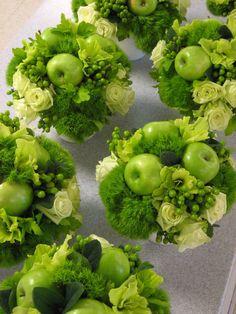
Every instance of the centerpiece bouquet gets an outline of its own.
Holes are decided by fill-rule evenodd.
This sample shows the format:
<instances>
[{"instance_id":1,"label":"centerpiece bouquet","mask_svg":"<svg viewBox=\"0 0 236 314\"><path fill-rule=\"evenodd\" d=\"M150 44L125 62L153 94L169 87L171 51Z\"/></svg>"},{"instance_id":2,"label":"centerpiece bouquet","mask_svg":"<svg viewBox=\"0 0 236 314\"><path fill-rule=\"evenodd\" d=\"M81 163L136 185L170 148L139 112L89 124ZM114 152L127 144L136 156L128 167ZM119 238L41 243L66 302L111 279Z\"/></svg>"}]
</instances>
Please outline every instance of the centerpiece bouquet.
<instances>
[{"instance_id":1,"label":"centerpiece bouquet","mask_svg":"<svg viewBox=\"0 0 236 314\"><path fill-rule=\"evenodd\" d=\"M64 243L60 246L51 246L39 244L36 248L35 253L27 258L22 269L0 283L0 305L5 314L18 314L23 313L40 314L74 314L78 313L95 314L114 314L118 313L153 314L161 313L170 314L170 306L168 294L160 286L163 282L163 278L154 271L152 265L148 262L141 262L138 252L142 247L128 244L117 247L102 238L92 235L86 238L78 236L73 246L68 243L72 236L67 236Z\"/></svg>"},{"instance_id":2,"label":"centerpiece bouquet","mask_svg":"<svg viewBox=\"0 0 236 314\"><path fill-rule=\"evenodd\" d=\"M111 155L103 159L96 167L96 177L100 184L100 196L106 208L106 216L112 227L125 236L136 239L154 239L158 243L171 243L176 244L181 252L189 248L193 249L210 241L213 236L214 229L236 200L236 172L233 167L230 151L223 143L216 140L208 128L208 124L206 118L200 118L191 124L189 116L172 121L151 122L134 132L126 131L122 134L119 128L115 128L112 139L109 144Z\"/></svg>"},{"instance_id":3,"label":"centerpiece bouquet","mask_svg":"<svg viewBox=\"0 0 236 314\"><path fill-rule=\"evenodd\" d=\"M236 8L236 4L234 0L207 0L207 6L210 12L215 15L220 16L227 16L232 10Z\"/></svg>"},{"instance_id":4,"label":"centerpiece bouquet","mask_svg":"<svg viewBox=\"0 0 236 314\"><path fill-rule=\"evenodd\" d=\"M167 105L176 109L184 115L190 115L195 118L200 117L206 117L208 121L210 129L215 130L224 131L227 136L236 130L236 48L236 10L229 15L227 25L215 19L199 20L193 20L192 23L181 27L176 20L168 33L165 40L160 40L152 53L153 69L152 76L158 83L158 87L161 100Z\"/></svg>"},{"instance_id":5,"label":"centerpiece bouquet","mask_svg":"<svg viewBox=\"0 0 236 314\"><path fill-rule=\"evenodd\" d=\"M14 107L17 115L27 123L39 118L38 127L49 133L52 126L59 134L68 137L77 142L82 142L103 127L113 113L118 113L125 115L134 101L134 92L130 86L131 82L129 79L130 65L126 56L112 40L104 38L96 33L96 27L86 22L78 24L66 19L62 14L61 23L55 27L45 29L42 33L37 33L36 38L23 41L23 47L13 49L14 56L7 68L7 82L13 88L8 92L13 95L13 101L8 103Z\"/></svg>"},{"instance_id":6,"label":"centerpiece bouquet","mask_svg":"<svg viewBox=\"0 0 236 314\"><path fill-rule=\"evenodd\" d=\"M59 144L42 136L35 136L33 130L26 128L19 128L19 118L10 119L9 112L0 113L0 267L10 266L22 260L28 253L32 253L38 243L50 243L55 239L60 240L60 237L71 231L75 231L81 224L81 216L78 211L80 203L80 196L75 174L75 166L72 158L68 151L64 150Z\"/></svg>"},{"instance_id":7,"label":"centerpiece bouquet","mask_svg":"<svg viewBox=\"0 0 236 314\"><path fill-rule=\"evenodd\" d=\"M190 0L116 0L101 0L72 0L72 8L76 20L80 22L85 21L95 25L98 33L105 37L109 38L116 37L120 41L121 41L132 36L137 47L146 53L150 53L155 46L158 40L162 39L166 31L172 24L176 18L180 21L184 20L187 8L190 4Z\"/></svg>"}]
</instances>

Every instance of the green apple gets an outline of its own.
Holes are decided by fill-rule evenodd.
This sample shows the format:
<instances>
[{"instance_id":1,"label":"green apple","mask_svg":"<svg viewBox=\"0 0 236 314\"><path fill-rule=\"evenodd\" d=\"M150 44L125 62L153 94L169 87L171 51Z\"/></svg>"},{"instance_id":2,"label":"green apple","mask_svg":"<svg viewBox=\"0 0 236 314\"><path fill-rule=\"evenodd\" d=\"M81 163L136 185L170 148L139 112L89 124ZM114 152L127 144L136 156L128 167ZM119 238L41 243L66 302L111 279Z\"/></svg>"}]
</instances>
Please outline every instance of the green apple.
<instances>
[{"instance_id":1,"label":"green apple","mask_svg":"<svg viewBox=\"0 0 236 314\"><path fill-rule=\"evenodd\" d=\"M220 166L219 159L215 151L208 145L204 143L199 142L195 142L188 145L185 151L183 158L183 165L190 173L192 175L206 183L212 180L216 176L219 171Z\"/></svg>"},{"instance_id":2,"label":"green apple","mask_svg":"<svg viewBox=\"0 0 236 314\"><path fill-rule=\"evenodd\" d=\"M89 44L94 44L92 43L97 42L101 47L104 51L113 52L115 52L117 50L117 46L113 40L106 38L98 34L93 34L86 39L86 43Z\"/></svg>"},{"instance_id":3,"label":"green apple","mask_svg":"<svg viewBox=\"0 0 236 314\"><path fill-rule=\"evenodd\" d=\"M174 136L179 136L179 129L174 125L173 121L160 121L156 122L151 122L146 124L143 128L144 136L147 141L156 141L160 139L164 136L169 136L167 135Z\"/></svg>"},{"instance_id":4,"label":"green apple","mask_svg":"<svg viewBox=\"0 0 236 314\"><path fill-rule=\"evenodd\" d=\"M80 299L72 308L70 311L66 312L66 314L114 314L114 311L109 307L107 305L96 300L90 299Z\"/></svg>"},{"instance_id":5,"label":"green apple","mask_svg":"<svg viewBox=\"0 0 236 314\"><path fill-rule=\"evenodd\" d=\"M72 84L75 86L79 84L82 81L83 77L83 65L82 61L78 58L71 54L65 53L61 53L63 54L58 54L51 58L47 64L47 73L50 80L53 84L59 87L60 87L66 84Z\"/></svg>"},{"instance_id":6,"label":"green apple","mask_svg":"<svg viewBox=\"0 0 236 314\"><path fill-rule=\"evenodd\" d=\"M103 275L107 280L111 280L115 285L117 287L119 286L129 277L130 273L130 266L128 258L120 248L114 247L108 247L103 249L102 254L97 271L98 273Z\"/></svg>"},{"instance_id":7,"label":"green apple","mask_svg":"<svg viewBox=\"0 0 236 314\"><path fill-rule=\"evenodd\" d=\"M27 308L34 307L33 298L33 289L37 287L40 287L49 288L53 286L52 282L53 280L51 274L45 269L37 269L30 271L23 276L20 280L17 286L16 293L16 298L18 307L19 306L25 307Z\"/></svg>"},{"instance_id":8,"label":"green apple","mask_svg":"<svg viewBox=\"0 0 236 314\"><path fill-rule=\"evenodd\" d=\"M30 185L23 183L9 182L5 182L0 185L0 208L4 208L7 214L11 216L20 216L24 214L29 208L32 203L33 199L33 191Z\"/></svg>"},{"instance_id":9,"label":"green apple","mask_svg":"<svg viewBox=\"0 0 236 314\"><path fill-rule=\"evenodd\" d=\"M205 73L212 65L210 58L206 52L199 46L190 46L184 48L180 50L175 59L175 69L178 74L183 78L186 80L191 81L196 80L202 78Z\"/></svg>"},{"instance_id":10,"label":"green apple","mask_svg":"<svg viewBox=\"0 0 236 314\"><path fill-rule=\"evenodd\" d=\"M46 28L41 35L41 36L46 42L48 46L51 51L55 51L60 42L63 38L62 34L60 32L56 32L55 29L56 28L48 27L50 28Z\"/></svg>"},{"instance_id":11,"label":"green apple","mask_svg":"<svg viewBox=\"0 0 236 314\"><path fill-rule=\"evenodd\" d=\"M157 0L128 0L128 4L130 11L136 15L141 16L145 16L149 15L154 12L157 6Z\"/></svg>"},{"instance_id":12,"label":"green apple","mask_svg":"<svg viewBox=\"0 0 236 314\"><path fill-rule=\"evenodd\" d=\"M125 168L124 175L126 183L131 190L135 193L139 195L151 195L154 190L160 186L161 182L160 175L161 165L160 161L158 157L152 154L141 154L131 158L127 164Z\"/></svg>"}]
</instances>

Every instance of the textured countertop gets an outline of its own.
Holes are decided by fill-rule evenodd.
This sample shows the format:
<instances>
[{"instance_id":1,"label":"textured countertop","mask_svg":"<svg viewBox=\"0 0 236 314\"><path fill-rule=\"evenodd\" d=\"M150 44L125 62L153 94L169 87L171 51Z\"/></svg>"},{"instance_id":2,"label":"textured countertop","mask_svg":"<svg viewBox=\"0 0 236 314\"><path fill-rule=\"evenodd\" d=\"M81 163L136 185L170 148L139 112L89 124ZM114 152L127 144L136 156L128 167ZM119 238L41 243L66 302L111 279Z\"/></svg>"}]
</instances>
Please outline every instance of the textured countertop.
<instances>
[{"instance_id":1,"label":"textured countertop","mask_svg":"<svg viewBox=\"0 0 236 314\"><path fill-rule=\"evenodd\" d=\"M222 314L233 313L230 305L236 281L236 207L222 221L216 231L213 239L208 245L180 254L172 244L167 246L157 245L148 241L140 241L143 247L142 256L154 264L157 271L165 277L165 287L171 295L173 314ZM108 154L106 143L113 129L117 125L125 129L137 128L149 121L171 119L178 117L176 112L164 106L160 101L153 86L155 82L148 75L151 65L147 57L133 63L132 79L136 93L136 103L125 118L117 117L112 118L109 125L91 139L82 145L70 144L65 142L52 133L48 136L57 140L72 152L77 164L77 175L81 188L81 208L84 218L84 226L78 231L85 234L95 233L106 238L113 243L125 243L129 241L119 235L106 223L103 206L98 195L98 186L95 180L95 167L98 161ZM5 93L7 89L4 78L6 65L11 56L11 47L20 46L22 39L32 36L38 30L59 22L61 12L65 12L66 16L71 16L70 7L70 0L12 0L8 1L0 0L0 24L1 28L0 39L0 111L6 110L5 104L7 97ZM204 0L194 0L187 19L198 18L205 18L209 16ZM0 269L0 280L18 268ZM227 138L229 145L236 147L236 135Z\"/></svg>"}]
</instances>

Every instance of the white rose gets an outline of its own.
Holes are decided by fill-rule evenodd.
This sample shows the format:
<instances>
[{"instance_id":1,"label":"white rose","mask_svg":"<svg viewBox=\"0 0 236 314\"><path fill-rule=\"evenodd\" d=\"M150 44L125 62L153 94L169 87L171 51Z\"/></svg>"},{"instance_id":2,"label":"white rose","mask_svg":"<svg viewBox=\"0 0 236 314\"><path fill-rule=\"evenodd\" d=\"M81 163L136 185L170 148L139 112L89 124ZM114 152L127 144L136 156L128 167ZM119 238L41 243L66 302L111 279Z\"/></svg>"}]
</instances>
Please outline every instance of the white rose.
<instances>
[{"instance_id":1,"label":"white rose","mask_svg":"<svg viewBox=\"0 0 236 314\"><path fill-rule=\"evenodd\" d=\"M90 24L95 24L96 20L97 20L98 16L99 13L95 10L96 4L94 3L92 3L86 6L80 6L79 10L78 11L78 17L79 23L81 22L92 23Z\"/></svg>"},{"instance_id":2,"label":"white rose","mask_svg":"<svg viewBox=\"0 0 236 314\"><path fill-rule=\"evenodd\" d=\"M26 123L27 124L35 120L37 116L37 113L29 106L25 103L25 99L23 98L18 100L14 99L13 102L13 107L17 116L19 119L23 119Z\"/></svg>"},{"instance_id":3,"label":"white rose","mask_svg":"<svg viewBox=\"0 0 236 314\"><path fill-rule=\"evenodd\" d=\"M205 114L208 120L209 126L211 130L217 130L222 131L226 129L231 118L232 118L233 114L232 112L226 104L221 101L219 101L212 104L209 104L206 109Z\"/></svg>"},{"instance_id":4,"label":"white rose","mask_svg":"<svg viewBox=\"0 0 236 314\"><path fill-rule=\"evenodd\" d=\"M172 204L166 202L162 204L158 211L158 214L157 221L160 225L164 231L168 231L170 228L179 224L186 218L186 214L180 214L180 215L176 213L176 207Z\"/></svg>"},{"instance_id":5,"label":"white rose","mask_svg":"<svg viewBox=\"0 0 236 314\"><path fill-rule=\"evenodd\" d=\"M53 99L51 94L49 90L47 89L42 89L38 87L34 87L27 90L25 94L25 102L36 112L40 112L48 109L53 106Z\"/></svg>"},{"instance_id":6,"label":"white rose","mask_svg":"<svg viewBox=\"0 0 236 314\"><path fill-rule=\"evenodd\" d=\"M124 69L123 65L120 65L116 76L119 80L121 80L125 78L126 78L127 74L127 72L125 68Z\"/></svg>"},{"instance_id":7,"label":"white rose","mask_svg":"<svg viewBox=\"0 0 236 314\"><path fill-rule=\"evenodd\" d=\"M222 219L222 217L226 214L227 208L227 198L226 194L222 193L218 193L220 194L216 196L216 202L214 206L206 210L206 211L203 215L203 217L207 219L210 224L212 225L216 222Z\"/></svg>"},{"instance_id":8,"label":"white rose","mask_svg":"<svg viewBox=\"0 0 236 314\"><path fill-rule=\"evenodd\" d=\"M231 80L233 81L227 80L226 80L223 86L225 89L225 98L230 105L234 108L236 108L236 80Z\"/></svg>"},{"instance_id":9,"label":"white rose","mask_svg":"<svg viewBox=\"0 0 236 314\"><path fill-rule=\"evenodd\" d=\"M120 85L122 84L111 82L106 88L106 103L112 113L117 112L121 114L121 115L125 115L129 110L129 108L133 105L135 97L135 94L131 87Z\"/></svg>"},{"instance_id":10,"label":"white rose","mask_svg":"<svg viewBox=\"0 0 236 314\"><path fill-rule=\"evenodd\" d=\"M100 160L98 164L96 167L96 181L101 182L102 182L108 173L114 168L115 168L118 164L116 156L112 155L107 157L105 157L101 162Z\"/></svg>"},{"instance_id":11,"label":"white rose","mask_svg":"<svg viewBox=\"0 0 236 314\"><path fill-rule=\"evenodd\" d=\"M211 101L215 101L224 96L224 88L220 85L210 81L194 81L193 86L194 87L193 94L193 99L196 103L201 104L203 104Z\"/></svg>"},{"instance_id":12,"label":"white rose","mask_svg":"<svg viewBox=\"0 0 236 314\"><path fill-rule=\"evenodd\" d=\"M88 238L91 240L98 240L100 243L102 247L102 249L113 246L112 244L111 244L105 239L94 234L90 234Z\"/></svg>"},{"instance_id":13,"label":"white rose","mask_svg":"<svg viewBox=\"0 0 236 314\"><path fill-rule=\"evenodd\" d=\"M112 23L108 20L104 18L99 18L95 23L96 31L98 34L102 36L110 39L111 38L116 35L116 25Z\"/></svg>"},{"instance_id":14,"label":"white rose","mask_svg":"<svg viewBox=\"0 0 236 314\"><path fill-rule=\"evenodd\" d=\"M204 244L209 242L211 240L203 230L204 222L196 222L189 220L191 219L186 219L182 224L182 228L179 235L175 236L175 240L178 246L179 252L183 252L187 249L193 249Z\"/></svg>"},{"instance_id":15,"label":"white rose","mask_svg":"<svg viewBox=\"0 0 236 314\"><path fill-rule=\"evenodd\" d=\"M150 59L153 63L153 67L157 69L159 68L161 64L164 59L164 52L166 45L166 44L165 40L159 40L155 48L153 50Z\"/></svg>"},{"instance_id":16,"label":"white rose","mask_svg":"<svg viewBox=\"0 0 236 314\"><path fill-rule=\"evenodd\" d=\"M56 193L54 201L53 207L49 209L41 205L40 204L36 205L37 209L38 209L56 224L58 225L63 219L71 216L73 208L73 205L66 190L64 190Z\"/></svg>"},{"instance_id":17,"label":"white rose","mask_svg":"<svg viewBox=\"0 0 236 314\"><path fill-rule=\"evenodd\" d=\"M20 98L23 97L24 97L25 93L30 86L32 86L32 84L28 78L19 70L18 70L14 73L13 78L13 87L18 93Z\"/></svg>"}]
</instances>

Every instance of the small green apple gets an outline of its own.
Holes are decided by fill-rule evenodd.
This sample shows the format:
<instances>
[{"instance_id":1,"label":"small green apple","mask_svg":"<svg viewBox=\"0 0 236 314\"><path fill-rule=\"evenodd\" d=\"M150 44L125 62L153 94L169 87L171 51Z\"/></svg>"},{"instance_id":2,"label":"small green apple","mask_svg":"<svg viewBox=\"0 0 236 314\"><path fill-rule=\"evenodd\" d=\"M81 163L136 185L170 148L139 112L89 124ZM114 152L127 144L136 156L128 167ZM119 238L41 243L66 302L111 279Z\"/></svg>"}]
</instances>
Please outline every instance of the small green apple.
<instances>
[{"instance_id":1,"label":"small green apple","mask_svg":"<svg viewBox=\"0 0 236 314\"><path fill-rule=\"evenodd\" d=\"M0 208L4 208L7 214L11 216L20 216L24 214L28 209L32 203L33 199L33 191L30 185L23 183L9 182L5 182L0 185Z\"/></svg>"},{"instance_id":2,"label":"small green apple","mask_svg":"<svg viewBox=\"0 0 236 314\"><path fill-rule=\"evenodd\" d=\"M136 15L141 16L145 16L149 15L154 12L157 6L157 0L128 0L128 5L130 9L130 11Z\"/></svg>"},{"instance_id":3,"label":"small green apple","mask_svg":"<svg viewBox=\"0 0 236 314\"><path fill-rule=\"evenodd\" d=\"M210 58L206 52L199 46L189 46L180 50L175 59L175 69L178 74L183 78L186 80L191 81L196 80L201 78L205 73L212 65Z\"/></svg>"},{"instance_id":4,"label":"small green apple","mask_svg":"<svg viewBox=\"0 0 236 314\"><path fill-rule=\"evenodd\" d=\"M40 287L49 288L53 286L52 282L53 280L51 274L45 269L37 269L30 271L23 276L20 280L17 286L16 293L16 298L18 307L19 306L25 307L27 308L34 307L33 298L33 289L37 287Z\"/></svg>"},{"instance_id":5,"label":"small green apple","mask_svg":"<svg viewBox=\"0 0 236 314\"><path fill-rule=\"evenodd\" d=\"M83 65L82 61L78 58L71 54L65 53L61 53L63 54L58 54L54 56L54 57L50 59L47 65L47 73L50 80L53 84L59 87L60 87L66 84L72 84L75 86L79 84L82 81L83 77Z\"/></svg>"},{"instance_id":6,"label":"small green apple","mask_svg":"<svg viewBox=\"0 0 236 314\"><path fill-rule=\"evenodd\" d=\"M127 164L125 168L124 175L126 183L131 190L135 193L139 195L151 195L154 190L160 186L161 182L160 175L161 165L160 161L158 157L152 154L141 154L131 158Z\"/></svg>"},{"instance_id":7,"label":"small green apple","mask_svg":"<svg viewBox=\"0 0 236 314\"><path fill-rule=\"evenodd\" d=\"M116 247L108 247L103 249L102 254L97 271L98 273L103 275L106 279L110 280L114 283L117 288L119 286L129 277L130 273L130 266L129 261L127 257L121 249Z\"/></svg>"},{"instance_id":8,"label":"small green apple","mask_svg":"<svg viewBox=\"0 0 236 314\"><path fill-rule=\"evenodd\" d=\"M158 121L156 122L151 122L146 124L143 128L144 136L147 141L155 141L160 139L164 136L172 135L177 136L179 136L179 129L174 125L173 121Z\"/></svg>"},{"instance_id":9,"label":"small green apple","mask_svg":"<svg viewBox=\"0 0 236 314\"><path fill-rule=\"evenodd\" d=\"M72 308L70 311L66 312L66 314L114 314L114 311L109 307L107 305L96 300L90 299L80 299Z\"/></svg>"},{"instance_id":10,"label":"small green apple","mask_svg":"<svg viewBox=\"0 0 236 314\"><path fill-rule=\"evenodd\" d=\"M55 51L60 42L63 38L63 35L60 33L55 31L55 28L49 27L45 29L41 35L41 36L46 42L48 46L51 51Z\"/></svg>"},{"instance_id":11,"label":"small green apple","mask_svg":"<svg viewBox=\"0 0 236 314\"><path fill-rule=\"evenodd\" d=\"M85 39L87 44L91 44L95 42L97 42L101 47L104 51L113 52L115 52L117 50L117 46L113 40L106 38L98 34L94 34Z\"/></svg>"},{"instance_id":12,"label":"small green apple","mask_svg":"<svg viewBox=\"0 0 236 314\"><path fill-rule=\"evenodd\" d=\"M192 175L206 183L212 180L216 176L219 171L220 166L219 159L215 151L208 145L204 143L199 142L195 142L188 145L185 151L183 158L183 165L190 173Z\"/></svg>"}]
</instances>

